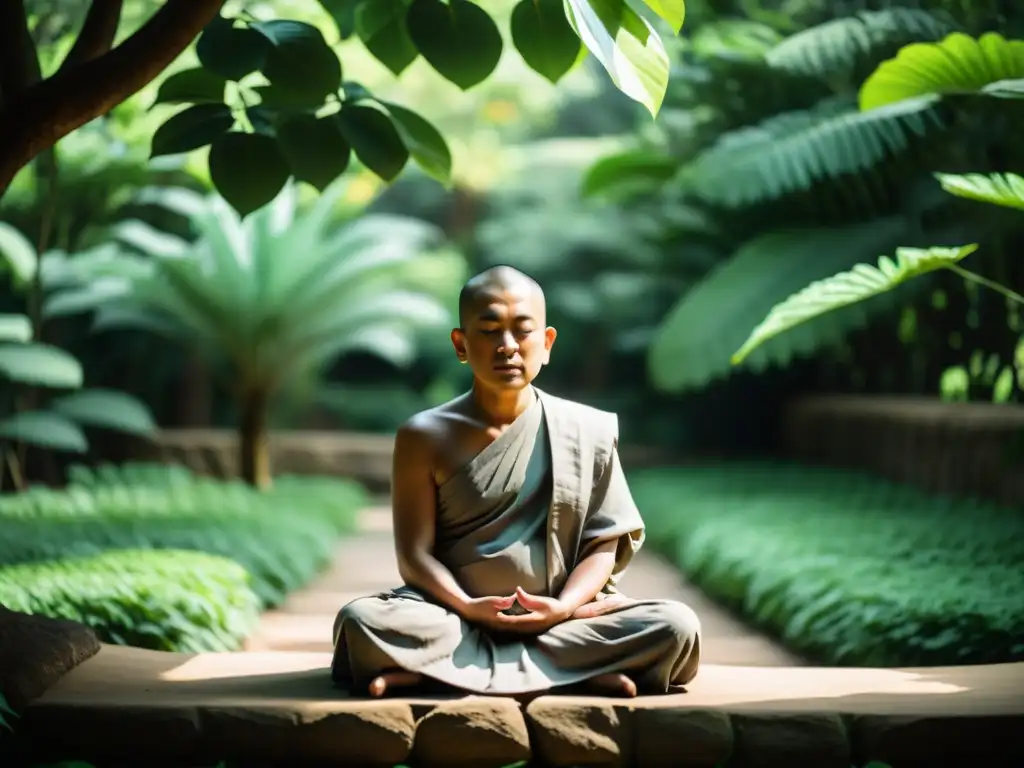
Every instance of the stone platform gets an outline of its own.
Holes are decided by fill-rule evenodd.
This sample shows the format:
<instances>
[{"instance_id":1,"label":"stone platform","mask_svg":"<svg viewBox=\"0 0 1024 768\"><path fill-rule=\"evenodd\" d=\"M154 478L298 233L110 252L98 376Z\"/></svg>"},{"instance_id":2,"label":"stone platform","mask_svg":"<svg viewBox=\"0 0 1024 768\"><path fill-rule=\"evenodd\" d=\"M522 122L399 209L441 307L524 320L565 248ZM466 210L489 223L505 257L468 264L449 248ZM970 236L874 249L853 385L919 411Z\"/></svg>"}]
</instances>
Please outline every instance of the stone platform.
<instances>
[{"instance_id":1,"label":"stone platform","mask_svg":"<svg viewBox=\"0 0 1024 768\"><path fill-rule=\"evenodd\" d=\"M978 768L1024 765L1024 701L1024 665L917 669L832 669L707 665L686 693L629 700L545 695L522 707L513 700L483 697L362 700L333 689L328 677L328 653L280 652L187 655L105 646L96 656L80 665L28 709L20 730L33 741L39 758L109 760L157 766L154 756L188 767L230 758L251 765L453 766L496 767L523 761L552 766L618 766L844 768L878 758L894 766Z\"/></svg>"},{"instance_id":2,"label":"stone platform","mask_svg":"<svg viewBox=\"0 0 1024 768\"><path fill-rule=\"evenodd\" d=\"M702 619L702 669L686 693L629 700L544 695L523 706L513 700L484 697L363 699L333 688L329 679L330 634L335 612L348 600L398 584L386 508L366 512L361 535L339 543L334 566L278 609L267 613L244 653L187 655L108 646L63 677L29 707L18 727L36 760L91 760L98 766L197 768L227 759L232 768L324 766L420 766L496 768L527 760L533 766L670 766L680 768L851 768L877 759L899 768L1024 768L1024 685L1024 664L922 669L834 669L813 667L716 607L659 558L641 552L622 582L627 595L677 598L691 605ZM0 741L0 768L13 764L4 758Z\"/></svg>"}]
</instances>

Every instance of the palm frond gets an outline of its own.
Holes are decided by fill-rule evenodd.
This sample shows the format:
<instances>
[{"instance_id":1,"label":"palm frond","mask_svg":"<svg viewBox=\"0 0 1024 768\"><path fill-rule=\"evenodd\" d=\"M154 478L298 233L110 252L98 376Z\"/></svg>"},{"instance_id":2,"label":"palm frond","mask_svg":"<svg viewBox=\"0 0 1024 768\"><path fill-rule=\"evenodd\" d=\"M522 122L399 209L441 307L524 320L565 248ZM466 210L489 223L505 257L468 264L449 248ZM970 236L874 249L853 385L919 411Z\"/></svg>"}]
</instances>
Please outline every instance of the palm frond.
<instances>
[{"instance_id":1,"label":"palm frond","mask_svg":"<svg viewBox=\"0 0 1024 768\"><path fill-rule=\"evenodd\" d=\"M857 70L892 55L903 46L913 42L938 40L956 29L955 24L929 11L910 8L890 8L885 10L860 12L852 16L831 20L792 35L766 52L765 61L773 70L831 80L842 78L855 78Z\"/></svg>"},{"instance_id":2,"label":"palm frond","mask_svg":"<svg viewBox=\"0 0 1024 768\"><path fill-rule=\"evenodd\" d=\"M977 243L953 248L935 247L929 249L897 248L895 261L886 256L879 257L877 267L867 264L857 264L851 269L814 282L772 307L766 318L753 330L748 338L732 358L733 364L740 364L756 349L769 340L815 318L844 307L856 304L893 290L912 278L947 267L960 261L978 249Z\"/></svg>"},{"instance_id":3,"label":"palm frond","mask_svg":"<svg viewBox=\"0 0 1024 768\"><path fill-rule=\"evenodd\" d=\"M738 208L811 188L815 183L872 168L885 159L905 151L914 139L944 130L948 123L931 99L905 101L886 109L866 113L858 112L850 101L841 99L822 102L813 110L783 113L754 126L730 132L681 171L679 177L683 190L713 205Z\"/></svg>"}]
</instances>

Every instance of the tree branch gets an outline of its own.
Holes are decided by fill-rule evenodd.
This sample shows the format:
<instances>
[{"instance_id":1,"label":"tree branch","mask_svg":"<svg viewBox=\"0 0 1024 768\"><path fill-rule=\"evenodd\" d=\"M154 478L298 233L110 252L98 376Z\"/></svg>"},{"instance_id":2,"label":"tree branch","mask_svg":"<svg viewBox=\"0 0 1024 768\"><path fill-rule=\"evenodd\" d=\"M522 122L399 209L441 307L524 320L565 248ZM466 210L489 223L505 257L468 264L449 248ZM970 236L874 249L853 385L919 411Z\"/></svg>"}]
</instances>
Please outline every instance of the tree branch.
<instances>
[{"instance_id":1,"label":"tree branch","mask_svg":"<svg viewBox=\"0 0 1024 768\"><path fill-rule=\"evenodd\" d=\"M120 22L123 0L92 0L81 29L71 49L65 58L60 69L64 70L71 66L92 60L108 52L112 47Z\"/></svg>"},{"instance_id":2,"label":"tree branch","mask_svg":"<svg viewBox=\"0 0 1024 768\"><path fill-rule=\"evenodd\" d=\"M18 95L0 110L0 199L18 171L38 154L77 128L104 114L151 82L191 43L218 12L225 0L168 0L142 27L116 47L98 57L75 66L61 69L55 75Z\"/></svg>"},{"instance_id":3,"label":"tree branch","mask_svg":"<svg viewBox=\"0 0 1024 768\"><path fill-rule=\"evenodd\" d=\"M0 3L0 107L13 100L20 94L40 80L41 74L35 46L28 28L27 17L23 0L7 0Z\"/></svg>"}]
</instances>

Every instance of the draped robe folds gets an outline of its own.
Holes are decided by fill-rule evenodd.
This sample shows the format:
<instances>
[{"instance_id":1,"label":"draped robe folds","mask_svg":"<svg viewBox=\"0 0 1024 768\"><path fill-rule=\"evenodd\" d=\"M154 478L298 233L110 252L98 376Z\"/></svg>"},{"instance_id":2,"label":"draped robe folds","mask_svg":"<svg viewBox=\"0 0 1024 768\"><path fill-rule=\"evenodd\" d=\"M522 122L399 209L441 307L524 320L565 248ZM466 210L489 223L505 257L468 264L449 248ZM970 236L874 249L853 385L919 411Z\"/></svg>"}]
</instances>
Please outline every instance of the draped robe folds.
<instances>
[{"instance_id":1,"label":"draped robe folds","mask_svg":"<svg viewBox=\"0 0 1024 768\"><path fill-rule=\"evenodd\" d=\"M603 542L618 540L614 572L596 600L614 599L608 611L596 616L565 621L538 635L497 633L472 625L425 593L408 586L352 601L341 609L335 622L332 675L337 685L362 689L380 673L402 668L467 691L485 694L517 694L543 691L580 682L597 675L615 672L631 675L642 691L662 692L693 679L699 663L699 621L688 607L672 600L632 600L618 592L617 581L645 539L644 524L630 494L617 452L617 416L538 391L535 403L437 490L436 556L471 597L511 595L519 585L530 593L558 597L573 568Z\"/></svg>"}]
</instances>

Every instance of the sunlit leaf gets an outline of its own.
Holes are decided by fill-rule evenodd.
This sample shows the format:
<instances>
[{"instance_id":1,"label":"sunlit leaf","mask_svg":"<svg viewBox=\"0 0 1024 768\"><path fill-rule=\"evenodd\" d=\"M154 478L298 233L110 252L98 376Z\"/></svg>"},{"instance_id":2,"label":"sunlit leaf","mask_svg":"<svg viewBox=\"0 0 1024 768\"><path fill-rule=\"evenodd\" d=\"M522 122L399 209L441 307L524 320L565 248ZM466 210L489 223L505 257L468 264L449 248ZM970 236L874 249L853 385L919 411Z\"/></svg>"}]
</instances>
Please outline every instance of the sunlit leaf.
<instances>
[{"instance_id":1,"label":"sunlit leaf","mask_svg":"<svg viewBox=\"0 0 1024 768\"><path fill-rule=\"evenodd\" d=\"M886 256L880 257L877 267L866 264L857 264L853 269L813 283L772 308L768 315L753 331L745 343L732 357L733 364L739 364L756 348L769 339L818 316L892 290L909 279L953 265L978 249L977 243L953 248L936 247L928 249L897 248L895 261Z\"/></svg>"},{"instance_id":2,"label":"sunlit leaf","mask_svg":"<svg viewBox=\"0 0 1024 768\"><path fill-rule=\"evenodd\" d=\"M678 169L678 165L672 158L657 152L642 150L631 150L602 158L589 168L581 184L581 194L586 197L626 193L638 189L649 191L658 187L673 176Z\"/></svg>"},{"instance_id":3,"label":"sunlit leaf","mask_svg":"<svg viewBox=\"0 0 1024 768\"><path fill-rule=\"evenodd\" d=\"M0 221L0 253L16 282L23 285L31 281L38 266L38 260L35 247L20 231L10 224Z\"/></svg>"},{"instance_id":4,"label":"sunlit leaf","mask_svg":"<svg viewBox=\"0 0 1024 768\"><path fill-rule=\"evenodd\" d=\"M393 123L410 154L419 166L429 175L445 184L450 180L452 168L452 157L446 141L438 129L423 117L406 108L391 102L381 102L392 118Z\"/></svg>"},{"instance_id":5,"label":"sunlit leaf","mask_svg":"<svg viewBox=\"0 0 1024 768\"><path fill-rule=\"evenodd\" d=\"M521 0L513 9L510 21L510 29L513 43L528 66L555 84L575 65L582 44L569 22L565 10L563 0Z\"/></svg>"},{"instance_id":6,"label":"sunlit leaf","mask_svg":"<svg viewBox=\"0 0 1024 768\"><path fill-rule=\"evenodd\" d=\"M19 314L0 314L0 342L14 342L23 343L29 341L32 337L32 329L30 320L27 316Z\"/></svg>"},{"instance_id":7,"label":"sunlit leaf","mask_svg":"<svg viewBox=\"0 0 1024 768\"><path fill-rule=\"evenodd\" d=\"M1024 210L1024 177L1012 173L998 174L972 174L960 175L939 173L936 177L944 190L958 197L1016 209Z\"/></svg>"},{"instance_id":8,"label":"sunlit leaf","mask_svg":"<svg viewBox=\"0 0 1024 768\"><path fill-rule=\"evenodd\" d=\"M861 110L870 110L907 99L933 94L975 93L996 82L1024 78L1024 40L1006 40L1000 33L987 33L976 39L961 33L950 34L940 42L911 44L901 49L896 57L882 63L861 87L859 99Z\"/></svg>"}]
</instances>

